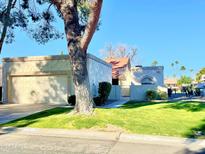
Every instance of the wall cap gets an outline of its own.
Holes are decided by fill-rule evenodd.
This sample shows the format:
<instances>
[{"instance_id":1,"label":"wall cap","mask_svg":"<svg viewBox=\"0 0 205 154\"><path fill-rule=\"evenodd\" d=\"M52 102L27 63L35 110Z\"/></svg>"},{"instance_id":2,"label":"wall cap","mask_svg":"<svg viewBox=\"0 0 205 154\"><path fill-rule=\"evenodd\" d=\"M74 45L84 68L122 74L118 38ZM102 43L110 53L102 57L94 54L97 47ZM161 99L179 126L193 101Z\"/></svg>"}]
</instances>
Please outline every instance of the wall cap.
<instances>
[{"instance_id":1,"label":"wall cap","mask_svg":"<svg viewBox=\"0 0 205 154\"><path fill-rule=\"evenodd\" d=\"M54 60L69 60L69 56L67 55L52 55L50 56L36 56L20 57L8 58L4 58L3 57L2 62L21 62L36 61ZM87 56L88 54L88 58L96 61L105 65L109 67L113 67L111 66L113 65L109 64L103 60L93 55L88 53Z\"/></svg>"}]
</instances>

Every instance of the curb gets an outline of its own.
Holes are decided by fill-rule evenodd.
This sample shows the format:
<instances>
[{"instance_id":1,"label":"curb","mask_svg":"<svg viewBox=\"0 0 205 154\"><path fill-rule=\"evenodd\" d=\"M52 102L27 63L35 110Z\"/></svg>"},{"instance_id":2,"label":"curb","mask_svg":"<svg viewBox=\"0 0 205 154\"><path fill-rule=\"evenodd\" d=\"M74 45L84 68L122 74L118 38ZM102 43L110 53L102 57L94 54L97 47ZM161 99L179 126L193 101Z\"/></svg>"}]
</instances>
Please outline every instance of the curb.
<instances>
[{"instance_id":1,"label":"curb","mask_svg":"<svg viewBox=\"0 0 205 154\"><path fill-rule=\"evenodd\" d=\"M121 142L131 142L135 143L141 141L139 142L144 142L148 143L148 142L152 143L154 142L156 144L170 144L168 145L172 144L177 145L175 144L188 145L194 143L201 142L205 141L205 140L196 139L186 138L173 137L167 136L162 136L146 135L142 135L128 134L122 133L119 140Z\"/></svg>"},{"instance_id":2,"label":"curb","mask_svg":"<svg viewBox=\"0 0 205 154\"><path fill-rule=\"evenodd\" d=\"M54 137L61 137L85 139L103 140L108 140L115 141L119 139L120 133L118 132L102 132L98 131L78 130L73 130L59 129L55 129L49 128L51 129L37 128L23 128L7 127L3 127L2 129L5 135L6 134L14 133L17 135L33 135L37 136Z\"/></svg>"},{"instance_id":3,"label":"curb","mask_svg":"<svg viewBox=\"0 0 205 154\"><path fill-rule=\"evenodd\" d=\"M39 128L22 128L8 127L4 127L0 129L0 135L6 134L25 135L32 135L37 136L52 137L73 138L82 139L101 140L105 140L121 142L130 143L144 143L148 144L169 145L190 146L205 148L205 140L199 139L182 138L176 137L159 136L147 135L142 135L130 134L118 132L104 132L100 131L82 130L73 130L59 129L55 129L49 128L51 129Z\"/></svg>"}]
</instances>

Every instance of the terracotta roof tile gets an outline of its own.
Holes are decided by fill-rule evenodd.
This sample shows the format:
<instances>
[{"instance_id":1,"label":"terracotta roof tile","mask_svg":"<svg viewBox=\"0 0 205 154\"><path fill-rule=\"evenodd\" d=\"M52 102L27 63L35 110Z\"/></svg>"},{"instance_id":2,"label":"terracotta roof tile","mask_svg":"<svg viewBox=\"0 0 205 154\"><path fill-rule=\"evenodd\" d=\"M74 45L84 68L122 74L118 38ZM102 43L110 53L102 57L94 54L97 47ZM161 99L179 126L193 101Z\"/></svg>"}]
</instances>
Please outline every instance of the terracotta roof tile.
<instances>
[{"instance_id":1,"label":"terracotta roof tile","mask_svg":"<svg viewBox=\"0 0 205 154\"><path fill-rule=\"evenodd\" d=\"M164 82L166 83L164 84L177 84L177 78L166 78Z\"/></svg>"},{"instance_id":2,"label":"terracotta roof tile","mask_svg":"<svg viewBox=\"0 0 205 154\"><path fill-rule=\"evenodd\" d=\"M119 71L119 69L124 68L128 66L130 61L129 62L129 58L125 57L121 58L109 58L105 59L106 62L112 64L112 77L115 78L119 78L120 74L121 75Z\"/></svg>"}]
</instances>

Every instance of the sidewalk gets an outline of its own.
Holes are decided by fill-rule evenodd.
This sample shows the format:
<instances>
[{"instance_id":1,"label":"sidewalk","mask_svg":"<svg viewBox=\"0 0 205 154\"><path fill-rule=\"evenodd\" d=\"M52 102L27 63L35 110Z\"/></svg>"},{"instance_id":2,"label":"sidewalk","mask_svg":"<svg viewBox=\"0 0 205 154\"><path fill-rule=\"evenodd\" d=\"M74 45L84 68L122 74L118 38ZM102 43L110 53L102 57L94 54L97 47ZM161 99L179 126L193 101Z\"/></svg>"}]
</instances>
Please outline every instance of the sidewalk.
<instances>
[{"instance_id":1,"label":"sidewalk","mask_svg":"<svg viewBox=\"0 0 205 154\"><path fill-rule=\"evenodd\" d=\"M198 97L192 96L194 97L188 97L184 96L182 97L174 98L170 98L169 101L194 101L205 102L205 97Z\"/></svg>"},{"instance_id":2,"label":"sidewalk","mask_svg":"<svg viewBox=\"0 0 205 154\"><path fill-rule=\"evenodd\" d=\"M119 100L117 101L112 102L110 101L111 102L108 101L106 105L99 107L102 108L117 108L122 106L123 104L127 103L127 100Z\"/></svg>"},{"instance_id":3,"label":"sidewalk","mask_svg":"<svg viewBox=\"0 0 205 154\"><path fill-rule=\"evenodd\" d=\"M129 101L129 97L125 97L120 100L112 101L109 100L105 103L107 104L100 107L101 108L116 108L121 107L121 106Z\"/></svg>"},{"instance_id":4,"label":"sidewalk","mask_svg":"<svg viewBox=\"0 0 205 154\"><path fill-rule=\"evenodd\" d=\"M75 138L86 139L103 140L118 141L120 142L135 143L139 142L144 143L153 143L161 145L176 145L174 144L185 146L193 146L201 148L205 148L205 140L199 139L182 138L176 137L162 136L146 135L134 134L130 134L122 132L109 132L85 130L76 130L56 129L36 128L22 128L8 127L4 127L0 129L1 135L11 134L22 135L44 136L50 137L54 137Z\"/></svg>"}]
</instances>

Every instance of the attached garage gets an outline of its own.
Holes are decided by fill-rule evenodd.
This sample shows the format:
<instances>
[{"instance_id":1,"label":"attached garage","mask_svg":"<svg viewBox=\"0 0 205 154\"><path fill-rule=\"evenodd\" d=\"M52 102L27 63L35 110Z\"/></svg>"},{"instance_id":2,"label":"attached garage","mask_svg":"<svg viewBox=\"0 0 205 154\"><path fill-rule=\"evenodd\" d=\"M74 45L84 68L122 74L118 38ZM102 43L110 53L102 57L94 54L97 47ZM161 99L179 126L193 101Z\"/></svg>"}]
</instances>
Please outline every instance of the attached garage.
<instances>
[{"instance_id":1,"label":"attached garage","mask_svg":"<svg viewBox=\"0 0 205 154\"><path fill-rule=\"evenodd\" d=\"M9 58L3 58L3 78L2 82L3 98L3 103L29 104L43 103L52 104L67 104L67 97L74 94L74 85L73 87L71 68L68 56L43 56L31 57ZM112 77L112 67L111 65L96 57L89 54L88 57L88 70L90 82L90 89L95 97L97 90L99 82L106 81L111 83Z\"/></svg>"},{"instance_id":2,"label":"attached garage","mask_svg":"<svg viewBox=\"0 0 205 154\"><path fill-rule=\"evenodd\" d=\"M11 77L10 81L9 92L10 90L9 102L15 103L28 104L33 103L48 103L59 104L63 102L66 102L67 98L67 77L64 75L51 75L47 76L45 75L43 76L15 76Z\"/></svg>"},{"instance_id":3,"label":"attached garage","mask_svg":"<svg viewBox=\"0 0 205 154\"><path fill-rule=\"evenodd\" d=\"M73 92L71 73L70 64L68 60L68 56L47 56L45 57L39 56L37 57L29 57L11 58L7 58L3 59L3 89L3 99L4 103L27 104L35 104L39 103L54 104L67 104L67 96Z\"/></svg>"}]
</instances>

